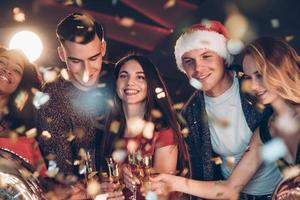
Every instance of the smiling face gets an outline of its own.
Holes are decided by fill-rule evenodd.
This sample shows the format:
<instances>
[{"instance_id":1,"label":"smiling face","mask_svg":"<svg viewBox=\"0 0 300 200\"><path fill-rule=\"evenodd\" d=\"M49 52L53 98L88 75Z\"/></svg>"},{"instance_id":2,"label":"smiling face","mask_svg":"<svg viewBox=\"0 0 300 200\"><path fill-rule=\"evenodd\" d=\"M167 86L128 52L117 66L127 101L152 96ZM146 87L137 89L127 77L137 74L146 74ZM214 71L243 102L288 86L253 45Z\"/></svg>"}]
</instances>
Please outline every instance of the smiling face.
<instances>
[{"instance_id":1,"label":"smiling face","mask_svg":"<svg viewBox=\"0 0 300 200\"><path fill-rule=\"evenodd\" d=\"M98 83L101 70L102 66L102 58L105 54L106 50L106 45L105 41L101 41L96 35L93 40L86 44L81 44L69 41L65 41L62 46L59 47L58 50L59 55L62 61L66 62L71 81L77 88L82 89L87 89L94 86Z\"/></svg>"},{"instance_id":2,"label":"smiling face","mask_svg":"<svg viewBox=\"0 0 300 200\"><path fill-rule=\"evenodd\" d=\"M117 80L116 86L117 94L124 104L137 104L144 103L146 99L147 93L147 83L146 81L144 72L140 64L135 60L130 60L125 63L121 67L118 75Z\"/></svg>"},{"instance_id":3,"label":"smiling face","mask_svg":"<svg viewBox=\"0 0 300 200\"><path fill-rule=\"evenodd\" d=\"M227 74L225 71L224 59L214 52L204 49L197 49L186 52L182 57L182 61L183 67L189 79L194 78L202 83L202 90L208 95L213 96L217 96L223 93L226 89L230 87L226 81Z\"/></svg>"},{"instance_id":4,"label":"smiling face","mask_svg":"<svg viewBox=\"0 0 300 200\"><path fill-rule=\"evenodd\" d=\"M272 104L276 100L280 97L274 93L270 91L268 91L263 82L263 78L259 72L258 72L256 64L252 56L250 55L246 55L243 60L243 68L246 80L251 80L251 86L252 90L258 99L260 103L265 104Z\"/></svg>"},{"instance_id":5,"label":"smiling face","mask_svg":"<svg viewBox=\"0 0 300 200\"><path fill-rule=\"evenodd\" d=\"M25 64L23 58L17 52L11 51L5 51L0 54L0 95L8 96L14 92L16 90L20 83L23 75L24 67Z\"/></svg>"}]
</instances>

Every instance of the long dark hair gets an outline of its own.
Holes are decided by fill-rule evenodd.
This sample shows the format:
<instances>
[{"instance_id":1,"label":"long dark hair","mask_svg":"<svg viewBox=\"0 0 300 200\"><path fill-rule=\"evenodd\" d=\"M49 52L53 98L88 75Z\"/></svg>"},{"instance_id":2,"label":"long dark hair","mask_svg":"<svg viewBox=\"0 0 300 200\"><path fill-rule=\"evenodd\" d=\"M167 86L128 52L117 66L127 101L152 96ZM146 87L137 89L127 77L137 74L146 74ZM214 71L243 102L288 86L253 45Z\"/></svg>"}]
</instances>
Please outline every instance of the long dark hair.
<instances>
[{"instance_id":1,"label":"long dark hair","mask_svg":"<svg viewBox=\"0 0 300 200\"><path fill-rule=\"evenodd\" d=\"M32 102L33 98L32 88L41 89L41 79L36 68L36 66L29 62L27 58L21 51L17 50L8 50L3 47L0 47L0 54L6 51L13 51L16 55L21 57L24 63L24 69L22 77L20 83L16 89L13 93L9 95L8 100L8 105L7 105L9 112L4 118L9 124L9 129L14 129L22 125L25 125L27 129L34 127L34 117L35 109ZM28 98L22 110L18 109L14 101L21 92L25 92L28 94Z\"/></svg>"},{"instance_id":2,"label":"long dark hair","mask_svg":"<svg viewBox=\"0 0 300 200\"><path fill-rule=\"evenodd\" d=\"M152 62L146 57L141 55L133 54L129 54L118 61L115 66L114 75L115 80L114 83L114 89L113 93L114 97L114 107L107 121L105 134L102 148L106 156L110 155L114 147L114 144L118 139L123 138L126 124L125 116L123 111L122 104L121 100L116 93L116 81L118 77L121 68L127 61L134 60L140 64L144 72L147 85L146 107L146 111L144 115L144 120L153 122L156 126L156 131L167 128L171 128L174 134L174 138L178 146L178 168L182 169L187 166L188 156L185 144L180 129L178 122L177 122L175 113L172 107L172 103L167 91L166 87L163 81L159 72ZM119 130L117 134L111 133L109 129L110 125L113 120L117 120L120 122L120 126ZM156 98L157 95L155 91L156 88L161 88L165 94L165 98ZM163 117L156 118L151 115L151 111L154 109L159 110Z\"/></svg>"}]
</instances>

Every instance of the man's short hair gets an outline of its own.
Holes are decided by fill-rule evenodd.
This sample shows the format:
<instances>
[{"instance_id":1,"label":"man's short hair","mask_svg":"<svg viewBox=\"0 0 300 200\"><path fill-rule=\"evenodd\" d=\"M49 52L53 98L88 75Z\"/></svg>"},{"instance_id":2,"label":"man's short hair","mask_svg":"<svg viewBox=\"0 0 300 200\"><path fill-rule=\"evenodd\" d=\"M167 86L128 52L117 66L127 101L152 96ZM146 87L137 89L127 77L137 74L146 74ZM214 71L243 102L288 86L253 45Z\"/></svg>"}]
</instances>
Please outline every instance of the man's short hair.
<instances>
[{"instance_id":1,"label":"man's short hair","mask_svg":"<svg viewBox=\"0 0 300 200\"><path fill-rule=\"evenodd\" d=\"M96 21L91 17L81 13L74 13L66 17L57 25L56 34L58 38L61 43L64 43L64 41L69 41L82 44L86 44L93 40L96 34L102 42L103 39L104 41L104 31L102 25Z\"/></svg>"}]
</instances>

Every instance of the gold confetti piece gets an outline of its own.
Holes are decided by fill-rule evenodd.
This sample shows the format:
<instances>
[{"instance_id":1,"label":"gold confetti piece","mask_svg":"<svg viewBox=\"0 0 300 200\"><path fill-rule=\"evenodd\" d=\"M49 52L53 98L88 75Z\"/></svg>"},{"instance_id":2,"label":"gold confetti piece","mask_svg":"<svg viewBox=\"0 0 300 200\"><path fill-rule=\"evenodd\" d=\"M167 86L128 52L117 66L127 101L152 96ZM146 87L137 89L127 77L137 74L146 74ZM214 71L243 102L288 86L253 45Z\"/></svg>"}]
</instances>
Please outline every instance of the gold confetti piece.
<instances>
[{"instance_id":1,"label":"gold confetti piece","mask_svg":"<svg viewBox=\"0 0 300 200\"><path fill-rule=\"evenodd\" d=\"M241 84L241 90L244 92L251 94L253 94L252 85L251 80L243 80Z\"/></svg>"},{"instance_id":2,"label":"gold confetti piece","mask_svg":"<svg viewBox=\"0 0 300 200\"><path fill-rule=\"evenodd\" d=\"M280 25L279 19L271 19L271 21L270 21L273 28L278 28Z\"/></svg>"},{"instance_id":3,"label":"gold confetti piece","mask_svg":"<svg viewBox=\"0 0 300 200\"><path fill-rule=\"evenodd\" d=\"M138 135L142 134L145 124L145 121L144 120L137 117L132 117L134 118L130 118L127 120L127 124L128 132L129 137L136 137Z\"/></svg>"},{"instance_id":4,"label":"gold confetti piece","mask_svg":"<svg viewBox=\"0 0 300 200\"><path fill-rule=\"evenodd\" d=\"M19 127L14 130L18 133L24 133L26 129L27 128L23 125Z\"/></svg>"},{"instance_id":5,"label":"gold confetti piece","mask_svg":"<svg viewBox=\"0 0 300 200\"><path fill-rule=\"evenodd\" d=\"M26 20L26 16L24 12L19 7L15 7L13 10L13 17L15 21L20 22L24 22Z\"/></svg>"},{"instance_id":6,"label":"gold confetti piece","mask_svg":"<svg viewBox=\"0 0 300 200\"><path fill-rule=\"evenodd\" d=\"M158 119L162 117L162 113L157 109L152 109L151 112L151 116L154 118Z\"/></svg>"},{"instance_id":7,"label":"gold confetti piece","mask_svg":"<svg viewBox=\"0 0 300 200\"><path fill-rule=\"evenodd\" d=\"M115 150L112 154L112 157L115 162L118 163L123 163L127 157L127 152L125 150L121 149L119 149Z\"/></svg>"},{"instance_id":8,"label":"gold confetti piece","mask_svg":"<svg viewBox=\"0 0 300 200\"><path fill-rule=\"evenodd\" d=\"M144 126L143 133L143 137L145 137L147 139L152 139L154 131L155 126L154 123L150 122L146 122Z\"/></svg>"},{"instance_id":9,"label":"gold confetti piece","mask_svg":"<svg viewBox=\"0 0 300 200\"><path fill-rule=\"evenodd\" d=\"M258 111L263 112L264 108L265 110L265 105L261 103L259 103L257 102L255 106Z\"/></svg>"},{"instance_id":10,"label":"gold confetti piece","mask_svg":"<svg viewBox=\"0 0 300 200\"><path fill-rule=\"evenodd\" d=\"M158 94L164 91L163 90L163 89L159 87L157 87L156 89L155 87L155 92Z\"/></svg>"},{"instance_id":11,"label":"gold confetti piece","mask_svg":"<svg viewBox=\"0 0 300 200\"><path fill-rule=\"evenodd\" d=\"M70 142L74 140L75 139L75 135L71 132L70 131L67 135L67 141Z\"/></svg>"},{"instance_id":12,"label":"gold confetti piece","mask_svg":"<svg viewBox=\"0 0 300 200\"><path fill-rule=\"evenodd\" d=\"M37 133L37 129L35 128L33 128L31 129L27 131L26 131L25 135L26 133L27 138L32 138L36 137Z\"/></svg>"},{"instance_id":13,"label":"gold confetti piece","mask_svg":"<svg viewBox=\"0 0 300 200\"><path fill-rule=\"evenodd\" d=\"M73 164L76 166L81 164L81 161L79 160L75 160Z\"/></svg>"},{"instance_id":14,"label":"gold confetti piece","mask_svg":"<svg viewBox=\"0 0 300 200\"><path fill-rule=\"evenodd\" d=\"M221 157L213 157L212 159L211 157L211 161L212 161L217 165L218 165L222 164L222 160Z\"/></svg>"},{"instance_id":15,"label":"gold confetti piece","mask_svg":"<svg viewBox=\"0 0 300 200\"><path fill-rule=\"evenodd\" d=\"M86 160L87 160L87 154L84 148L80 148L79 153L78 153L81 158L81 159Z\"/></svg>"},{"instance_id":16,"label":"gold confetti piece","mask_svg":"<svg viewBox=\"0 0 300 200\"><path fill-rule=\"evenodd\" d=\"M83 5L82 0L75 0L76 4L80 7Z\"/></svg>"},{"instance_id":17,"label":"gold confetti piece","mask_svg":"<svg viewBox=\"0 0 300 200\"><path fill-rule=\"evenodd\" d=\"M94 196L100 193L101 191L101 186L97 181L93 180L91 180L90 182L89 180L87 187L87 191L88 195L93 196Z\"/></svg>"},{"instance_id":18,"label":"gold confetti piece","mask_svg":"<svg viewBox=\"0 0 300 200\"><path fill-rule=\"evenodd\" d=\"M187 137L189 133L189 129L187 128L183 128L181 131L182 135L186 138Z\"/></svg>"},{"instance_id":19,"label":"gold confetti piece","mask_svg":"<svg viewBox=\"0 0 300 200\"><path fill-rule=\"evenodd\" d=\"M185 103L179 102L181 103L177 103L173 105L173 109L177 110L181 110L183 108L184 104Z\"/></svg>"},{"instance_id":20,"label":"gold confetti piece","mask_svg":"<svg viewBox=\"0 0 300 200\"><path fill-rule=\"evenodd\" d=\"M115 120L110 124L110 131L113 133L117 134L119 132L120 122Z\"/></svg>"},{"instance_id":21,"label":"gold confetti piece","mask_svg":"<svg viewBox=\"0 0 300 200\"><path fill-rule=\"evenodd\" d=\"M64 79L68 81L69 80L69 76L68 72L64 67L60 72L61 75Z\"/></svg>"},{"instance_id":22,"label":"gold confetti piece","mask_svg":"<svg viewBox=\"0 0 300 200\"><path fill-rule=\"evenodd\" d=\"M288 42L289 42L294 39L294 36L292 35L288 35L290 36L285 36L285 40Z\"/></svg>"},{"instance_id":23,"label":"gold confetti piece","mask_svg":"<svg viewBox=\"0 0 300 200\"><path fill-rule=\"evenodd\" d=\"M15 99L15 105L19 111L22 111L27 101L29 96L28 92L24 91L21 91L21 93L20 91Z\"/></svg>"},{"instance_id":24,"label":"gold confetti piece","mask_svg":"<svg viewBox=\"0 0 300 200\"><path fill-rule=\"evenodd\" d=\"M239 71L237 75L237 76L239 79L243 77L245 74L244 73Z\"/></svg>"},{"instance_id":25,"label":"gold confetti piece","mask_svg":"<svg viewBox=\"0 0 300 200\"><path fill-rule=\"evenodd\" d=\"M168 9L174 7L176 4L176 0L166 0L168 1L164 4L163 8L165 9Z\"/></svg>"},{"instance_id":26,"label":"gold confetti piece","mask_svg":"<svg viewBox=\"0 0 300 200\"><path fill-rule=\"evenodd\" d=\"M162 92L158 94L157 95L158 100L159 99L167 97L166 96L165 92Z\"/></svg>"},{"instance_id":27,"label":"gold confetti piece","mask_svg":"<svg viewBox=\"0 0 300 200\"><path fill-rule=\"evenodd\" d=\"M129 140L127 144L127 148L128 152L131 152L129 153L134 152L135 152L138 147L138 143L134 140Z\"/></svg>"},{"instance_id":28,"label":"gold confetti piece","mask_svg":"<svg viewBox=\"0 0 300 200\"><path fill-rule=\"evenodd\" d=\"M134 25L135 21L134 19L127 17L123 17L125 18L120 19L120 23L121 25L126 27L130 27Z\"/></svg>"},{"instance_id":29,"label":"gold confetti piece","mask_svg":"<svg viewBox=\"0 0 300 200\"><path fill-rule=\"evenodd\" d=\"M227 156L229 157L226 157L226 163L229 168L230 168L234 167L235 161L235 157L231 156Z\"/></svg>"},{"instance_id":30,"label":"gold confetti piece","mask_svg":"<svg viewBox=\"0 0 300 200\"><path fill-rule=\"evenodd\" d=\"M43 77L45 82L48 83L54 82L58 77L58 73L54 70L48 70L44 72Z\"/></svg>"},{"instance_id":31,"label":"gold confetti piece","mask_svg":"<svg viewBox=\"0 0 300 200\"><path fill-rule=\"evenodd\" d=\"M51 138L51 136L50 132L49 132L46 130L44 130L41 135L43 138L44 139L46 140Z\"/></svg>"}]
</instances>

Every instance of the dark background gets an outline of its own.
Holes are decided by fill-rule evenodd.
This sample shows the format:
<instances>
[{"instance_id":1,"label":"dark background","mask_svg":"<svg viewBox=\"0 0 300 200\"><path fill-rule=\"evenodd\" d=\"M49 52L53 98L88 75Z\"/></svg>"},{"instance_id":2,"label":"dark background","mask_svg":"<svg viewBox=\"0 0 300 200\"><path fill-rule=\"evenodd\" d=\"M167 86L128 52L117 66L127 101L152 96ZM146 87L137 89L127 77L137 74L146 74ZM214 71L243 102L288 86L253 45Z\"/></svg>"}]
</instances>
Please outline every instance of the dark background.
<instances>
[{"instance_id":1,"label":"dark background","mask_svg":"<svg viewBox=\"0 0 300 200\"><path fill-rule=\"evenodd\" d=\"M300 17L300 1L294 0L179 0L92 0L0 0L0 45L7 46L11 36L18 31L25 29L35 31L41 38L44 45L44 50L42 56L36 63L40 66L64 66L59 60L56 51L58 43L56 39L55 32L56 25L61 18L72 12L79 11L88 13L104 24L108 46L106 58L108 60L114 62L128 52L135 51L149 56L154 62L161 72L166 82L171 95L174 102L185 102L193 90L184 75L176 69L175 61L173 53L175 42L181 32L187 27L193 23L208 19L219 20L224 23L229 21L231 15L236 14L245 21L235 21L229 25L231 34L239 33L242 29L245 32L238 37L246 43L258 37L268 35L284 38L299 52L300 50L300 22L298 21ZM26 19L24 22L18 22L13 19L13 8L18 7L25 13ZM133 22L131 27L121 21L127 18ZM247 24L246 29L243 29L243 22Z\"/></svg>"}]
</instances>

